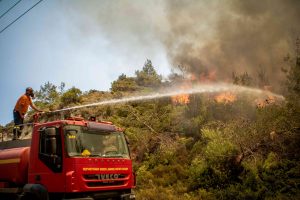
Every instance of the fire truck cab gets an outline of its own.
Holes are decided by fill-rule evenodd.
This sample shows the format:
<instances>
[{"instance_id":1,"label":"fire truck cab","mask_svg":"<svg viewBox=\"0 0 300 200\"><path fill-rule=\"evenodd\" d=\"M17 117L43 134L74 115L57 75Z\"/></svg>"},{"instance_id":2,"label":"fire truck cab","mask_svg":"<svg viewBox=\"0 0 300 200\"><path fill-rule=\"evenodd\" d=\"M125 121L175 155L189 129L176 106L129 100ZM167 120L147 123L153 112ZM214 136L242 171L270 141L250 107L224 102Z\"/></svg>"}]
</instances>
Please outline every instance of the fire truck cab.
<instances>
[{"instance_id":1,"label":"fire truck cab","mask_svg":"<svg viewBox=\"0 0 300 200\"><path fill-rule=\"evenodd\" d=\"M80 199L88 200L99 199L136 199L132 191L135 186L135 176L132 169L132 163L126 139L123 132L111 123L106 122L86 121L81 118L71 118L66 120L60 120L51 122L34 124L31 140L23 140L9 141L0 143L0 197L30 200L67 199L71 200Z\"/></svg>"}]
</instances>

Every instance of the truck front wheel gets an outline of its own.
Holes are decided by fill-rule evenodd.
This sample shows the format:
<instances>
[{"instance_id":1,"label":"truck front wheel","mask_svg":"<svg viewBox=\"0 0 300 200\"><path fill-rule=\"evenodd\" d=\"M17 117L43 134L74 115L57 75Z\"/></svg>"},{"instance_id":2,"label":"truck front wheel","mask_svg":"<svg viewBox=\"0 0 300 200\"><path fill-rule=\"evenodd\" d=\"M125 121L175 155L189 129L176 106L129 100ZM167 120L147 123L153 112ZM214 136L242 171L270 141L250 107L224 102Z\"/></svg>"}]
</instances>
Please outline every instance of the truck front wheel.
<instances>
[{"instance_id":1,"label":"truck front wheel","mask_svg":"<svg viewBox=\"0 0 300 200\"><path fill-rule=\"evenodd\" d=\"M49 196L47 191L45 187L43 185L37 184L26 184L23 188L25 200L49 200ZM26 198L30 197L29 198L29 199Z\"/></svg>"}]
</instances>

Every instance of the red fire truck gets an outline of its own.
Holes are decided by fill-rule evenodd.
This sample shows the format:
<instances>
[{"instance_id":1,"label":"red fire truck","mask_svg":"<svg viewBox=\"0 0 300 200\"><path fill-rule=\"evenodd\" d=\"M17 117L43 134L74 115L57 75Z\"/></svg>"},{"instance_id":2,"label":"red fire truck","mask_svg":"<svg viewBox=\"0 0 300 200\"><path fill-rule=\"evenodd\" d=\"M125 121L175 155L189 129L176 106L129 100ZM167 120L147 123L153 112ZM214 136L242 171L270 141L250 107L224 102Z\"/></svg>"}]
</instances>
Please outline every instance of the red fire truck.
<instances>
[{"instance_id":1,"label":"red fire truck","mask_svg":"<svg viewBox=\"0 0 300 200\"><path fill-rule=\"evenodd\" d=\"M0 143L0 199L42 200L55 199L75 200L80 199L84 200L103 199L136 199L132 191L135 186L135 176L132 169L132 164L126 139L123 132L118 128L110 123L106 122L86 121L81 118L70 118L66 120L61 120L44 123L35 123L33 126L32 138L29 140L19 140L3 142Z\"/></svg>"}]
</instances>

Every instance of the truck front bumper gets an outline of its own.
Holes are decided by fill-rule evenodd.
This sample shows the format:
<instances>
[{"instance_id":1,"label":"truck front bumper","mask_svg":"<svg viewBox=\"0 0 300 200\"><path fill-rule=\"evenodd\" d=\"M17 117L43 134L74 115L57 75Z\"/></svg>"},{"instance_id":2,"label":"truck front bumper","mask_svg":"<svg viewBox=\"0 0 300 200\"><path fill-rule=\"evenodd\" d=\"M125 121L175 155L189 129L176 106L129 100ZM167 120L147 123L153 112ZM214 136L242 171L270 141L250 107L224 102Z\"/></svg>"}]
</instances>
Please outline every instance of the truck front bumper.
<instances>
[{"instance_id":1,"label":"truck front bumper","mask_svg":"<svg viewBox=\"0 0 300 200\"><path fill-rule=\"evenodd\" d=\"M74 197L74 196L70 198L65 198L61 200L93 200L110 199L115 199L115 198L123 200L135 200L136 198L136 197L132 190L131 192L125 193L118 193L120 194L114 193L110 193L112 192L106 193L100 193L90 194L86 196L88 197Z\"/></svg>"}]
</instances>

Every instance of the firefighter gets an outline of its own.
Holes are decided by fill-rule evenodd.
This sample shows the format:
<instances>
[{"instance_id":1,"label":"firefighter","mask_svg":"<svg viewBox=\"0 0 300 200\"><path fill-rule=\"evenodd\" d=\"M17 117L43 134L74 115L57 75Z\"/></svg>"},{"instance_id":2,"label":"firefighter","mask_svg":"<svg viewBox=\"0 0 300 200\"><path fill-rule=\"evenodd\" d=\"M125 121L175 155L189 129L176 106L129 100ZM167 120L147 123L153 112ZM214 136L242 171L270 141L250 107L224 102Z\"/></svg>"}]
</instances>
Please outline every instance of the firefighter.
<instances>
[{"instance_id":1,"label":"firefighter","mask_svg":"<svg viewBox=\"0 0 300 200\"><path fill-rule=\"evenodd\" d=\"M24 117L27 112L29 106L33 109L38 112L42 112L42 110L40 110L32 103L32 99L30 98L34 98L34 95L33 90L31 87L27 87L26 90L25 94L20 97L17 102L14 108L13 112L14 122L15 126L13 131L14 137L13 139L17 139L20 137L22 130L23 126L20 125L22 125L24 121Z\"/></svg>"}]
</instances>

